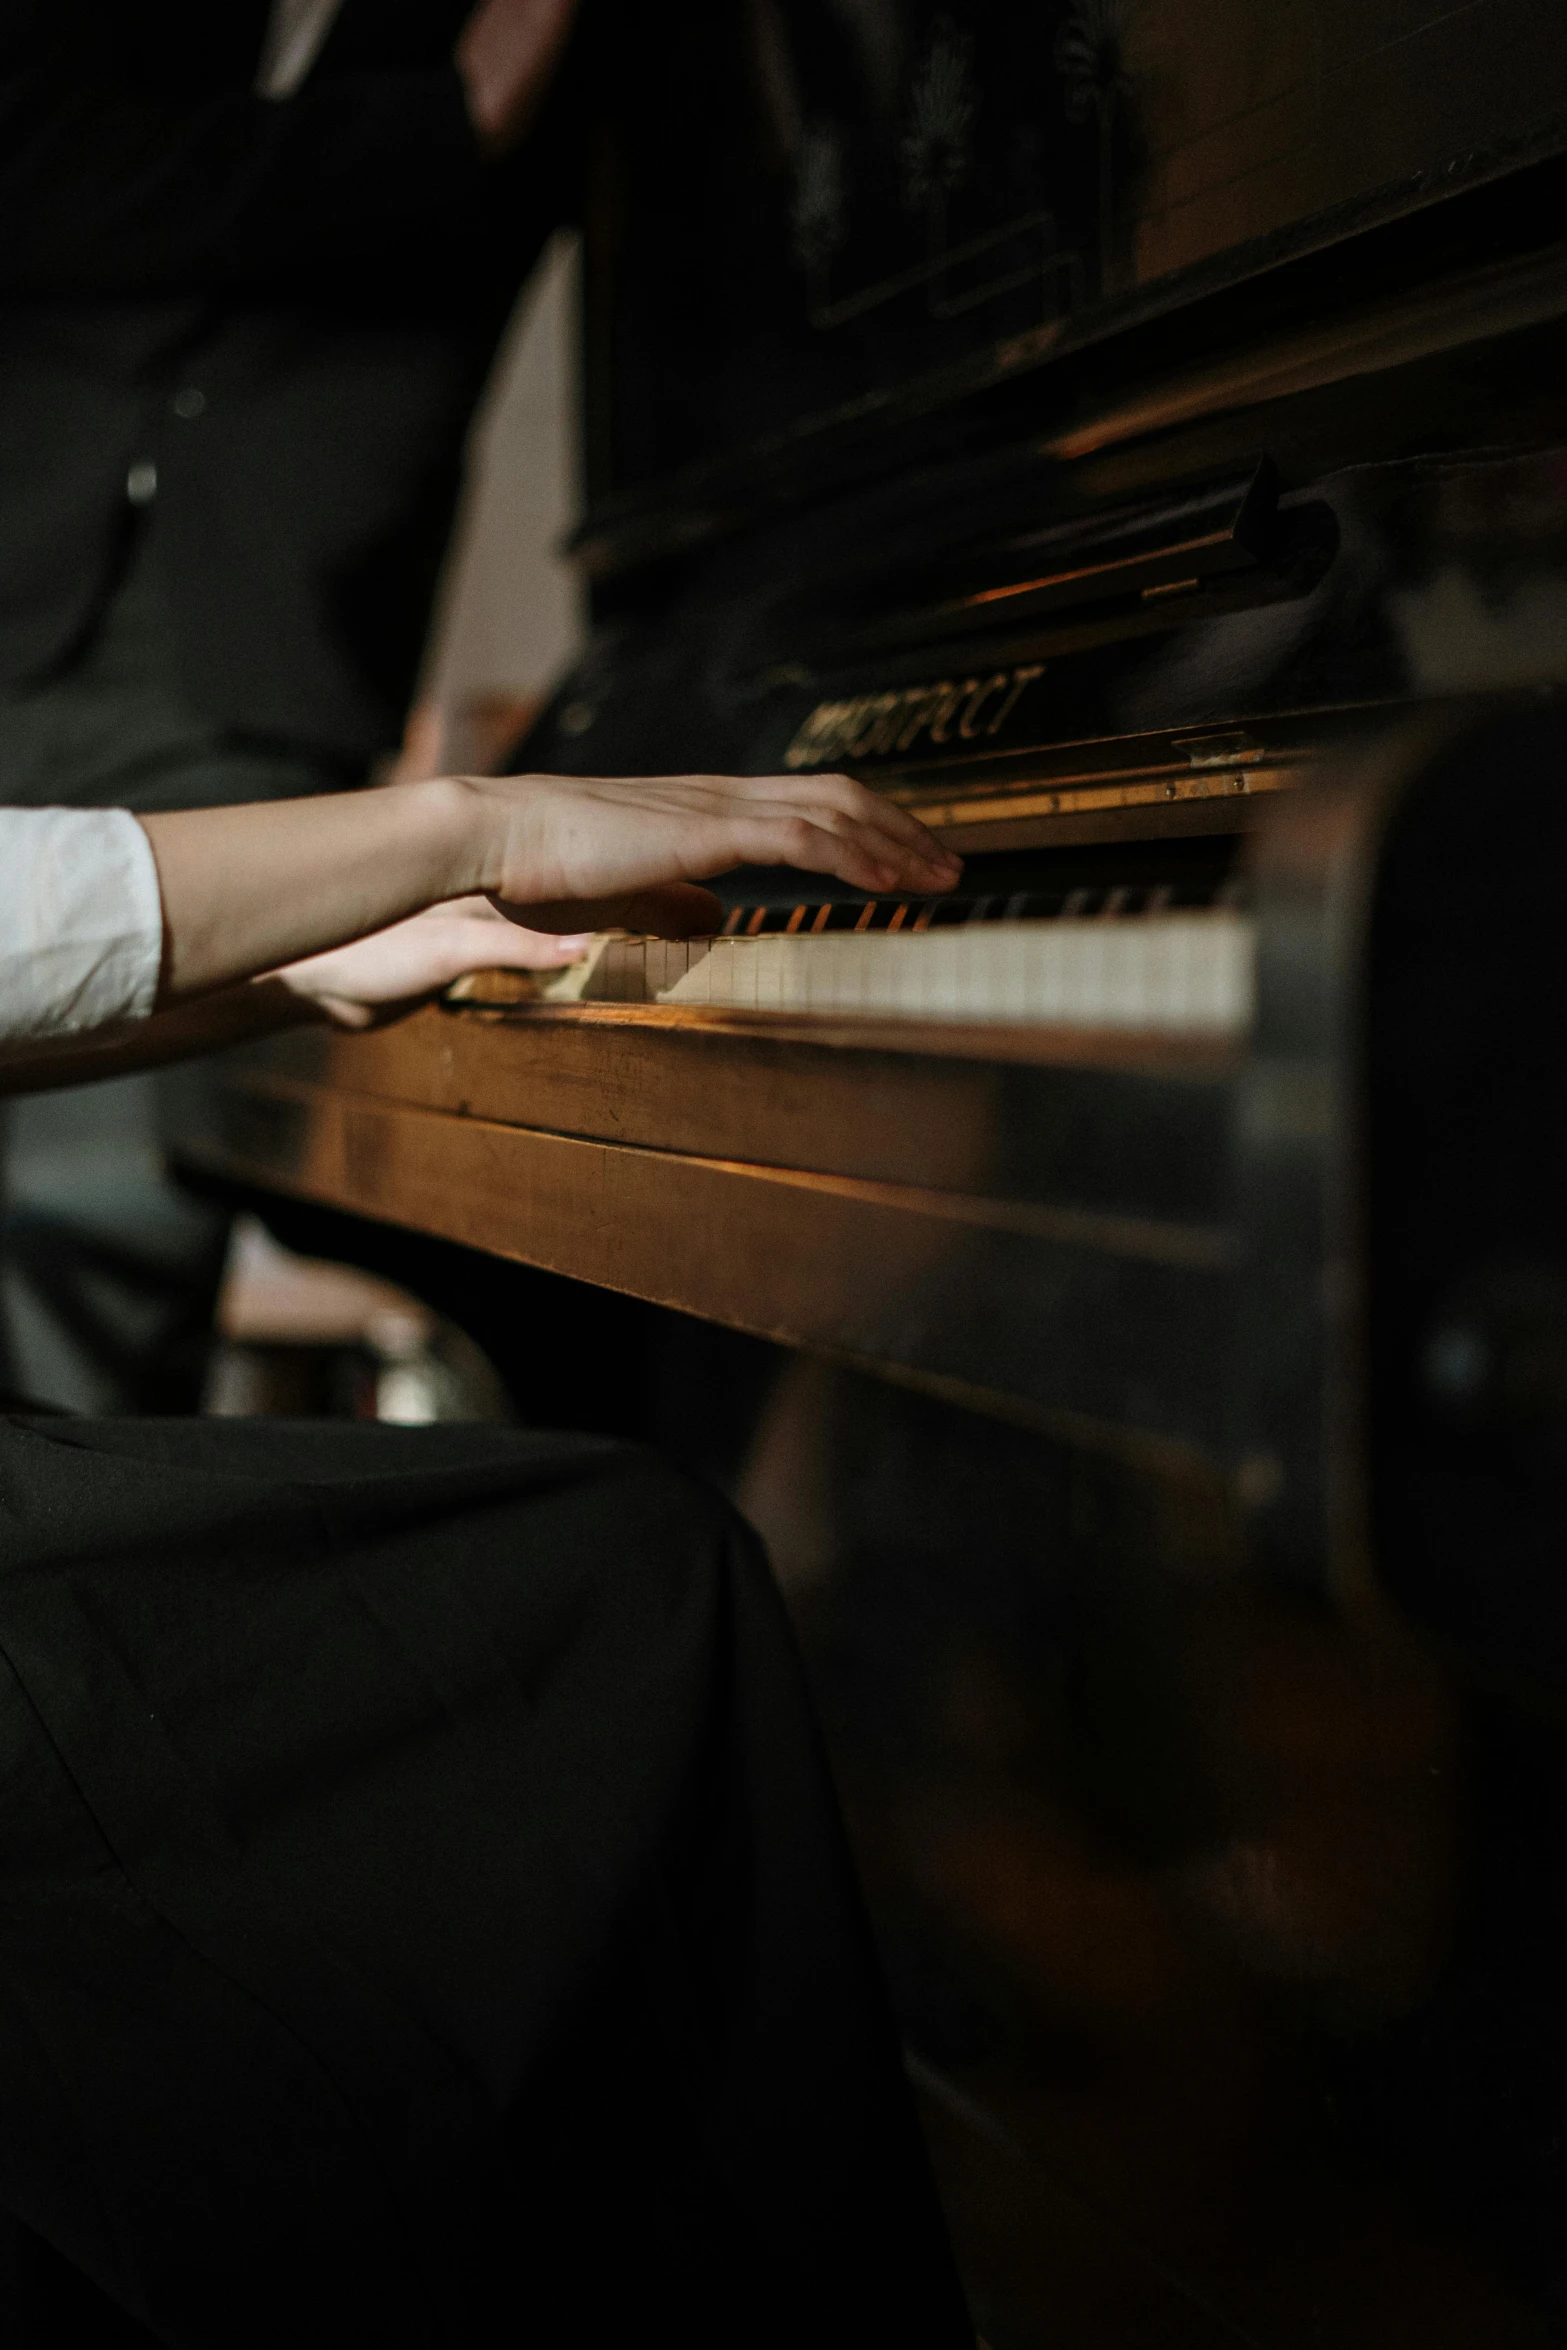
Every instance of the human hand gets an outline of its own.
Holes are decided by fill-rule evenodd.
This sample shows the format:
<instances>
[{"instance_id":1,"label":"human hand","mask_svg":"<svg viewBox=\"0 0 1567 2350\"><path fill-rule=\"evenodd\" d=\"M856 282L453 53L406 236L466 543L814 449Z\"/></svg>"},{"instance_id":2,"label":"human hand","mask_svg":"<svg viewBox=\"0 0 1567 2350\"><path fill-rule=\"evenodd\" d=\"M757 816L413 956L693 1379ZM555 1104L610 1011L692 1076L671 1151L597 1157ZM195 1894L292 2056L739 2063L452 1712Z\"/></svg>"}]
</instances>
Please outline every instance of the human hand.
<instances>
[{"instance_id":1,"label":"human hand","mask_svg":"<svg viewBox=\"0 0 1567 2350\"><path fill-rule=\"evenodd\" d=\"M953 888L962 867L910 814L842 776L739 777L687 776L623 779L444 776L295 801L153 813L141 820L156 862L165 929L160 1009L262 973L288 972L287 985L357 1022L431 992L456 975L504 961L491 917L453 902L482 895L514 922L550 934L622 927L678 937L719 928L720 902L696 883L744 864L787 864L877 894L927 895ZM523 967L557 967L573 953L531 941L514 951Z\"/></svg>"},{"instance_id":2,"label":"human hand","mask_svg":"<svg viewBox=\"0 0 1567 2350\"><path fill-rule=\"evenodd\" d=\"M459 35L453 56L476 135L485 153L499 157L514 147L528 130L550 82L574 21L579 0L480 0Z\"/></svg>"},{"instance_id":3,"label":"human hand","mask_svg":"<svg viewBox=\"0 0 1567 2350\"><path fill-rule=\"evenodd\" d=\"M451 983L473 971L506 968L553 972L579 959L588 944L587 935L543 935L509 921L480 896L443 903L347 945L298 961L268 976L317 1006L337 1026L366 1029L399 1017Z\"/></svg>"},{"instance_id":4,"label":"human hand","mask_svg":"<svg viewBox=\"0 0 1567 2350\"><path fill-rule=\"evenodd\" d=\"M479 883L509 918L539 931L624 928L677 937L715 930L723 916L719 900L696 883L744 864L795 866L877 894L936 894L953 888L963 867L910 813L840 774L780 777L464 778L466 789L480 796L490 835Z\"/></svg>"}]
</instances>

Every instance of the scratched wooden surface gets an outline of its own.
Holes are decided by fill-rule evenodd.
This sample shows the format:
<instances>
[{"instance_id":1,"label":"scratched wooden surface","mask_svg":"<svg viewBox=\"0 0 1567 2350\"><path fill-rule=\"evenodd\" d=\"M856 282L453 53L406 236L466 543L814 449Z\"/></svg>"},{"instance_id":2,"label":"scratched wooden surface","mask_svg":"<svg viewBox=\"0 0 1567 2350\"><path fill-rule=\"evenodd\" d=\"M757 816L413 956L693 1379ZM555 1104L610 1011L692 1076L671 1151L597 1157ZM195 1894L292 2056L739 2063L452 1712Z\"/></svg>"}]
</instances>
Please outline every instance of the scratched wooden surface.
<instances>
[{"instance_id":1,"label":"scratched wooden surface","mask_svg":"<svg viewBox=\"0 0 1567 2350\"><path fill-rule=\"evenodd\" d=\"M1327 0L1209 0L1197 11L1185 0L1143 0L1128 13L1128 57L1142 165L1133 192L1136 278L1142 282L1381 187L1523 133L1567 104L1567 49L1559 0Z\"/></svg>"}]
</instances>

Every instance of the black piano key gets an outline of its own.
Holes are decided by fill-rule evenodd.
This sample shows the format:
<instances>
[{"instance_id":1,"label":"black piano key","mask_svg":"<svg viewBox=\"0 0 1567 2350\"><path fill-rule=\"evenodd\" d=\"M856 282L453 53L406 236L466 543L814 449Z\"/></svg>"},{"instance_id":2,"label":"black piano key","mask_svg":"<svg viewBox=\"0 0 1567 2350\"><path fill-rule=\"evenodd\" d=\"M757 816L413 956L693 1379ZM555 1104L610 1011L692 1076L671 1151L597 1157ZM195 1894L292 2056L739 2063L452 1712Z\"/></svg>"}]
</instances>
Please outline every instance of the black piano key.
<instances>
[{"instance_id":1,"label":"black piano key","mask_svg":"<svg viewBox=\"0 0 1567 2350\"><path fill-rule=\"evenodd\" d=\"M971 896L950 895L928 899L852 899L747 905L729 911L719 936L816 935L826 932L910 932L982 923L1139 916L1214 906L1243 910L1247 903L1245 882L1237 876L1221 884L1195 877L1188 881L1026 890Z\"/></svg>"}]
</instances>

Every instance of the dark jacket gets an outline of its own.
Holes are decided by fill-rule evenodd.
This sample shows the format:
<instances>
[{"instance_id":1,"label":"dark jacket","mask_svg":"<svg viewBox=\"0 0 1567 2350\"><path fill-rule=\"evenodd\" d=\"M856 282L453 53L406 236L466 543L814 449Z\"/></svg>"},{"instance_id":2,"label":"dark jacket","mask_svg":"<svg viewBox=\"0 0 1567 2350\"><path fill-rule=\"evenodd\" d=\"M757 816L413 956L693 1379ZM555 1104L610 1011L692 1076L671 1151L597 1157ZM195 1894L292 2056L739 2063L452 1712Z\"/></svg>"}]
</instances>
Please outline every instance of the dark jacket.
<instances>
[{"instance_id":1,"label":"dark jacket","mask_svg":"<svg viewBox=\"0 0 1567 2350\"><path fill-rule=\"evenodd\" d=\"M480 160L450 57L468 0L348 0L300 92L281 103L252 95L267 0L9 0L0 11L0 684L19 684L69 660L105 597L140 493L170 605L183 684L197 706L238 733L303 744L355 763L395 741L414 675L458 479L462 436L507 308L549 228L569 209L567 100L559 95L524 155L498 168Z\"/></svg>"}]
</instances>

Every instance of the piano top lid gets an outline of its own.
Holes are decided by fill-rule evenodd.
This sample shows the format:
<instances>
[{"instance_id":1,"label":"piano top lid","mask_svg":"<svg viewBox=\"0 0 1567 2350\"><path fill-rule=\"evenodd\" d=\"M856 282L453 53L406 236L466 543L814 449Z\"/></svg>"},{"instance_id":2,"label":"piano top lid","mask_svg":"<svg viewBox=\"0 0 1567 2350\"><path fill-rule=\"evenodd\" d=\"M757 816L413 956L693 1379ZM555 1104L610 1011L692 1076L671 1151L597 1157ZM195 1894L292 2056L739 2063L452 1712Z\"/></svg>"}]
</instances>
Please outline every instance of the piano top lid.
<instances>
[{"instance_id":1,"label":"piano top lid","mask_svg":"<svg viewBox=\"0 0 1567 2350\"><path fill-rule=\"evenodd\" d=\"M885 383L649 483L595 499L569 548L590 580L606 583L736 535L782 509L953 450L1029 433L1034 453L1066 462L1164 426L1405 362L1567 313L1567 248L1546 238L1567 204L1567 110L1521 132L1467 149L1311 216L1254 236L1132 290L987 344L960 360Z\"/></svg>"}]
</instances>

